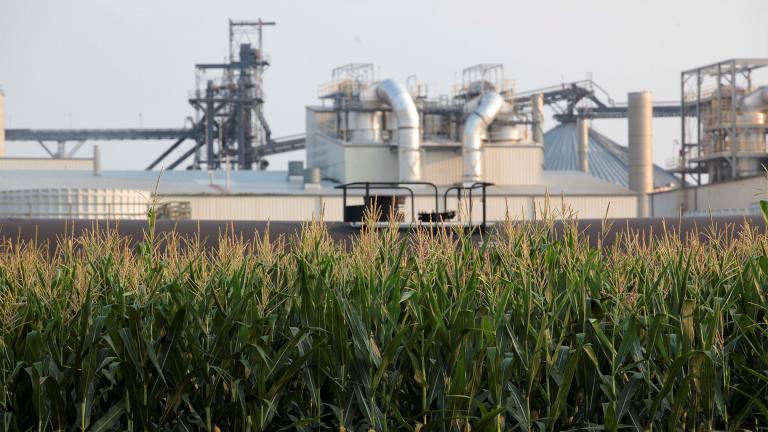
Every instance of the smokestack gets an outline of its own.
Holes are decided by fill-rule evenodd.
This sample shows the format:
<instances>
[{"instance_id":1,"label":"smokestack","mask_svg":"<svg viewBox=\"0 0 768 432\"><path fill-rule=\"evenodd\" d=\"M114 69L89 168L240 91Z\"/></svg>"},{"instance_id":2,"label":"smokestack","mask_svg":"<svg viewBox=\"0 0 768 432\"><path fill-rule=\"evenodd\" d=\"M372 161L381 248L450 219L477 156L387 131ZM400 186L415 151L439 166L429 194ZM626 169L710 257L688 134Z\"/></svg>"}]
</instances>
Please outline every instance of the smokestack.
<instances>
[{"instance_id":1,"label":"smokestack","mask_svg":"<svg viewBox=\"0 0 768 432\"><path fill-rule=\"evenodd\" d=\"M101 172L101 158L100 147L98 144L93 146L93 175L96 176L100 176Z\"/></svg>"},{"instance_id":2,"label":"smokestack","mask_svg":"<svg viewBox=\"0 0 768 432\"><path fill-rule=\"evenodd\" d=\"M5 157L5 121L4 100L5 96L1 89L0 91L0 158Z\"/></svg>"},{"instance_id":3,"label":"smokestack","mask_svg":"<svg viewBox=\"0 0 768 432\"><path fill-rule=\"evenodd\" d=\"M638 217L650 217L649 194L653 189L652 140L652 96L649 91L628 93L628 128L629 174L629 188L638 193Z\"/></svg>"},{"instance_id":4,"label":"smokestack","mask_svg":"<svg viewBox=\"0 0 768 432\"><path fill-rule=\"evenodd\" d=\"M536 94L531 96L532 110L532 137L534 142L543 145L544 143L543 123L544 119L543 114L543 94Z\"/></svg>"},{"instance_id":5,"label":"smokestack","mask_svg":"<svg viewBox=\"0 0 768 432\"><path fill-rule=\"evenodd\" d=\"M579 165L579 170L585 173L589 173L589 136L588 119L582 117L577 118L576 126L578 139L577 146L578 161Z\"/></svg>"}]
</instances>

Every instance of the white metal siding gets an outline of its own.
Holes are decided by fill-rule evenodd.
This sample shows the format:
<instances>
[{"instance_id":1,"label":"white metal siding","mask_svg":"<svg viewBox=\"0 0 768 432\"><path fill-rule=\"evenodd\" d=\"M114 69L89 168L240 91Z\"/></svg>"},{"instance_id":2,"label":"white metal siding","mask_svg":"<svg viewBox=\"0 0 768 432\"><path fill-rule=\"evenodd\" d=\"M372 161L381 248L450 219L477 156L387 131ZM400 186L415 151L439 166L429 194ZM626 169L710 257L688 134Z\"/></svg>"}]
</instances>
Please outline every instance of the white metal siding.
<instances>
[{"instance_id":1,"label":"white metal siding","mask_svg":"<svg viewBox=\"0 0 768 432\"><path fill-rule=\"evenodd\" d=\"M541 146L518 145L486 145L483 150L485 170L484 180L499 185L518 185L541 184L541 176L543 169L543 150Z\"/></svg>"},{"instance_id":2,"label":"white metal siding","mask_svg":"<svg viewBox=\"0 0 768 432\"><path fill-rule=\"evenodd\" d=\"M425 148L423 176L424 180L439 185L450 185L461 181L463 170L463 161L460 148L456 149L447 149Z\"/></svg>"},{"instance_id":3,"label":"white metal siding","mask_svg":"<svg viewBox=\"0 0 768 432\"><path fill-rule=\"evenodd\" d=\"M306 221L314 217L319 218L323 208L325 221L341 221L343 217L342 202L341 196L189 196L164 196L161 201L190 201L192 219L240 220ZM580 218L604 218L610 202L609 217L634 217L636 210L636 198L632 196L581 196L577 197L566 197L565 203ZM533 219L535 207L538 216L546 200L541 196L487 196L487 219L491 221L505 220L508 209L510 218L514 220ZM434 197L421 195L416 198L416 211L431 211L434 207ZM472 221L481 221L482 209L479 198L473 198ZM464 198L460 212L461 220L467 220L468 199ZM560 197L551 197L550 208L558 211L561 206ZM453 194L448 200L448 209L456 209L458 204ZM406 220L410 220L411 212L410 197L405 204ZM360 197L349 197L348 204L359 204L363 202ZM441 193L438 206L443 210L443 198Z\"/></svg>"}]
</instances>

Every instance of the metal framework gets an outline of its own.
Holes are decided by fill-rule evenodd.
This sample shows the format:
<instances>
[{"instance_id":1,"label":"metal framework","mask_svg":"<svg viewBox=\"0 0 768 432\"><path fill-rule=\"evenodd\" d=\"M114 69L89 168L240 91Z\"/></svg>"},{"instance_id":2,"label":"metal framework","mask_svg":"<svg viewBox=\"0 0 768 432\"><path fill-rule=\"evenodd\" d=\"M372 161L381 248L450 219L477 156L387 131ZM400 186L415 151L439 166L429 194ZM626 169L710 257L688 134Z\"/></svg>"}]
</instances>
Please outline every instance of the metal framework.
<instances>
[{"instance_id":1,"label":"metal framework","mask_svg":"<svg viewBox=\"0 0 768 432\"><path fill-rule=\"evenodd\" d=\"M673 170L681 175L684 185L688 183L701 185L705 179L712 182L736 179L742 175L739 165L740 160L762 160L768 157L766 147L748 149L740 135L744 130L759 129L764 144L766 130L765 126L746 123L739 118L738 105L742 96L753 90L753 72L768 65L768 59L756 59L738 58L724 61L688 70L682 72L680 84L681 112L681 145L678 164Z\"/></svg>"},{"instance_id":2,"label":"metal framework","mask_svg":"<svg viewBox=\"0 0 768 432\"><path fill-rule=\"evenodd\" d=\"M253 169L266 167L265 156L304 148L304 134L272 139L270 127L264 116L263 106L265 97L263 83L263 72L271 65L263 50L263 28L277 24L259 19L254 21L229 21L229 59L222 63L207 63L195 65L196 75L196 88L188 100L195 110L194 118L189 118L189 127L174 129L7 129L6 136L7 141L29 141L38 142L52 158L72 158L86 140L113 141L138 140L174 140L173 144L148 166L148 170L157 167L181 147L186 140L192 140L195 144L166 166L169 170L179 167L193 155L193 160L187 169L217 169L227 160L238 169ZM54 152L45 142L55 142L58 147ZM67 149L67 143L76 143L73 147Z\"/></svg>"},{"instance_id":3,"label":"metal framework","mask_svg":"<svg viewBox=\"0 0 768 432\"><path fill-rule=\"evenodd\" d=\"M258 149L271 141L271 131L264 115L263 107L264 101L263 74L270 64L263 51L263 27L276 25L259 19L255 21L229 21L229 62L196 64L197 89L189 101L196 111L196 118L204 132L191 153L195 156L191 167L198 170L204 163L208 169L218 169L225 160L231 161L238 169L247 170L260 166L261 157ZM217 79L208 78L208 75L217 71L221 74Z\"/></svg>"},{"instance_id":4,"label":"metal framework","mask_svg":"<svg viewBox=\"0 0 768 432\"><path fill-rule=\"evenodd\" d=\"M574 123L578 117L584 117L594 119L609 119L626 118L628 114L628 107L626 103L616 103L605 90L592 80L587 79L524 92L516 95L515 100L515 105L521 107L530 107L532 95L542 94L544 105L548 105L555 111L554 118L562 123ZM653 108L653 117L677 117L681 116L680 104L673 102L655 102Z\"/></svg>"}]
</instances>

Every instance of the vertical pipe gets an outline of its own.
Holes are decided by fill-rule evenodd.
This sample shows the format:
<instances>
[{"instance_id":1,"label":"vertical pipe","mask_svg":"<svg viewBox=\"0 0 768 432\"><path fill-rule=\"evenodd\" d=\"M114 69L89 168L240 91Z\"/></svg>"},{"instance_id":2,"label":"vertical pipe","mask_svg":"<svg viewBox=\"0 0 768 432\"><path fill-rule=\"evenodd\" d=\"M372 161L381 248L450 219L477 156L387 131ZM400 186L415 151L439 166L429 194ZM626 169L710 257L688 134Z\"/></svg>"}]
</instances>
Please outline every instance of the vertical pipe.
<instances>
[{"instance_id":1,"label":"vertical pipe","mask_svg":"<svg viewBox=\"0 0 768 432\"><path fill-rule=\"evenodd\" d=\"M236 125L238 137L237 157L237 161L239 169L244 170L250 168L247 160L246 159L246 133L247 135L246 124L247 119L246 115L246 107L244 103L239 100L236 104ZM244 77L241 75L238 84L237 98L240 99L245 97Z\"/></svg>"},{"instance_id":2,"label":"vertical pipe","mask_svg":"<svg viewBox=\"0 0 768 432\"><path fill-rule=\"evenodd\" d=\"M579 166L579 170L585 173L589 172L588 162L589 154L589 136L588 119L584 117L578 117L576 124L578 140L577 147L577 151Z\"/></svg>"},{"instance_id":3,"label":"vertical pipe","mask_svg":"<svg viewBox=\"0 0 768 432\"><path fill-rule=\"evenodd\" d=\"M650 217L649 194L653 189L652 140L652 96L649 91L628 93L628 133L629 155L629 188L638 193L638 217Z\"/></svg>"},{"instance_id":4,"label":"vertical pipe","mask_svg":"<svg viewBox=\"0 0 768 432\"><path fill-rule=\"evenodd\" d=\"M207 80L206 91L205 113L206 119L205 140L206 148L207 168L211 170L216 168L216 164L214 152L214 144L213 127L214 123L213 84L213 80Z\"/></svg>"},{"instance_id":5,"label":"vertical pipe","mask_svg":"<svg viewBox=\"0 0 768 432\"><path fill-rule=\"evenodd\" d=\"M100 176L101 172L101 157L100 146L97 144L93 146L93 175L96 176Z\"/></svg>"},{"instance_id":6,"label":"vertical pipe","mask_svg":"<svg viewBox=\"0 0 768 432\"><path fill-rule=\"evenodd\" d=\"M543 124L544 117L543 116L543 94L536 94L531 97L532 109L532 138L535 143L543 145L544 141Z\"/></svg>"},{"instance_id":7,"label":"vertical pipe","mask_svg":"<svg viewBox=\"0 0 768 432\"><path fill-rule=\"evenodd\" d=\"M5 157L5 121L4 102L5 94L0 89L0 158Z\"/></svg>"},{"instance_id":8,"label":"vertical pipe","mask_svg":"<svg viewBox=\"0 0 768 432\"><path fill-rule=\"evenodd\" d=\"M736 101L737 97L736 90L736 67L735 60L732 60L730 67L731 67L731 101L730 114L731 129L730 133L731 151L731 169L732 167L731 178L734 179L740 177L737 160L739 149L739 144L736 131L736 110L737 106Z\"/></svg>"},{"instance_id":9,"label":"vertical pipe","mask_svg":"<svg viewBox=\"0 0 768 432\"><path fill-rule=\"evenodd\" d=\"M227 193L231 193L231 167L228 155L225 155L225 189Z\"/></svg>"},{"instance_id":10,"label":"vertical pipe","mask_svg":"<svg viewBox=\"0 0 768 432\"><path fill-rule=\"evenodd\" d=\"M398 130L398 148L399 182L417 182L421 180L421 169L420 130L419 113L408 91L400 84L391 80L385 80L378 84L375 91L378 98L389 105L397 120Z\"/></svg>"}]
</instances>

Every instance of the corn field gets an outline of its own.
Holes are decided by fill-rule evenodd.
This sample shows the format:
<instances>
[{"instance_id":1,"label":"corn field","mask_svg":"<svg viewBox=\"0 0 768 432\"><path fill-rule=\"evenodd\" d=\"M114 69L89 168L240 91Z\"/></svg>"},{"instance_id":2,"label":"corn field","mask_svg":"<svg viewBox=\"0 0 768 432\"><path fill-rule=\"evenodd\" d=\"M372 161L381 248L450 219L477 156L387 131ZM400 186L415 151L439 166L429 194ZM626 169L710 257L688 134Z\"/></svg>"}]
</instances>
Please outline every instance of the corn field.
<instances>
[{"instance_id":1,"label":"corn field","mask_svg":"<svg viewBox=\"0 0 768 432\"><path fill-rule=\"evenodd\" d=\"M266 234L250 242L223 233L218 251L207 250L200 241L168 234L155 236L151 217L147 237L136 249L118 235L101 232L78 238L62 237L54 253L36 244L5 243L0 250L0 424L5 431L81 430L94 431L214 430L225 431L318 430L354 431L667 430L758 430L768 425L768 238L754 227L734 236L720 234L680 240L676 235L663 235L649 242L628 233L610 247L591 248L572 223L556 237L551 223L499 225L479 243L459 232L417 230L402 236L396 229L364 229L348 245L333 242L322 223L308 223L297 236L272 239Z\"/></svg>"}]
</instances>

